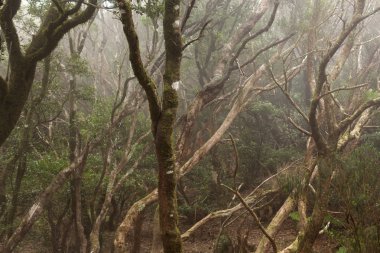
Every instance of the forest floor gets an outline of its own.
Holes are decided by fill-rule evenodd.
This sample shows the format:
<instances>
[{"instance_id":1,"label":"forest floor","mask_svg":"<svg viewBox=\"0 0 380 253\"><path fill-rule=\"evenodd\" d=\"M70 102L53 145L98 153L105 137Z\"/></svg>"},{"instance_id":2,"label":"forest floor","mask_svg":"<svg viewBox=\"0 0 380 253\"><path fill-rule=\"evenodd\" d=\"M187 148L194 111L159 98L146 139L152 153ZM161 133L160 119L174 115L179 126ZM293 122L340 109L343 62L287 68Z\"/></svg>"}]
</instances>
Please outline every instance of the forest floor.
<instances>
[{"instance_id":1,"label":"forest floor","mask_svg":"<svg viewBox=\"0 0 380 253\"><path fill-rule=\"evenodd\" d=\"M184 242L185 253L213 253L213 246L220 230L220 221L215 221L198 230L189 240ZM244 223L238 221L234 222L236 223L225 229L235 244L237 242L239 234L243 237L249 230L248 239L248 245L254 246L258 244L262 236L262 233L256 225L252 224L252 222ZM296 223L290 219L288 219L283 224L280 231L275 238L276 245L279 249L283 249L293 242L297 235ZM335 253L333 249L337 245L326 236L321 234L315 243L314 247L315 253ZM270 248L267 253L272 252Z\"/></svg>"},{"instance_id":2,"label":"forest floor","mask_svg":"<svg viewBox=\"0 0 380 253\"><path fill-rule=\"evenodd\" d=\"M189 239L184 242L184 253L212 253L214 243L220 231L220 220L214 220L199 228ZM233 242L236 243L239 234L244 235L249 229L248 244L251 245L257 245L262 235L261 231L250 221L243 221L242 219L238 219L225 229L226 232ZM290 244L295 238L297 234L296 223L290 219L289 219L284 222L281 230L275 238L278 249L282 249ZM19 253L49 253L52 251L46 246L47 242L42 240L25 240L16 252ZM144 223L141 235L142 239L140 253L150 253L152 237L152 219L147 218ZM315 243L314 248L315 253L335 253L337 244L329 239L326 235L320 235ZM111 253L110 247L112 240L108 240L104 238L105 243L103 253ZM110 234L110 239L113 237ZM269 249L268 253L272 252Z\"/></svg>"}]
</instances>

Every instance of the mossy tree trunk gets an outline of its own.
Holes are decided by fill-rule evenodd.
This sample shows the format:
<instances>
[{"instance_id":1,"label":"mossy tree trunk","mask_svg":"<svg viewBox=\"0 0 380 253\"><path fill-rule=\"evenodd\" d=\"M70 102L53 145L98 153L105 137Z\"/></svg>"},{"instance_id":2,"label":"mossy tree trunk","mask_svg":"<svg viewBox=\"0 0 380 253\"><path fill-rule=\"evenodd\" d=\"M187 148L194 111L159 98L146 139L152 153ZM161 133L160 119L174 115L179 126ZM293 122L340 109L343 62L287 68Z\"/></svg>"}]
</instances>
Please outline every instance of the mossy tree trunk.
<instances>
[{"instance_id":1,"label":"mossy tree trunk","mask_svg":"<svg viewBox=\"0 0 380 253\"><path fill-rule=\"evenodd\" d=\"M163 86L162 103L159 100L156 85L148 74L143 65L140 52L138 36L135 29L132 17L132 7L130 1L118 0L124 31L127 38L130 50L130 59L134 73L145 92L149 103L152 131L155 141L156 155L158 163L159 175L158 189L159 209L160 226L164 250L165 253L177 253L182 252L182 244L178 224L176 188L176 170L175 166L176 162L173 145L173 133L178 105L178 95L175 86L180 84L180 70L182 51L181 30L179 14L180 8L180 0L165 0L164 21L163 27L164 31L166 61L165 70L163 78L164 82ZM115 240L116 252L124 252L123 242Z\"/></svg>"},{"instance_id":2,"label":"mossy tree trunk","mask_svg":"<svg viewBox=\"0 0 380 253\"><path fill-rule=\"evenodd\" d=\"M181 36L179 16L180 0L172 0L170 1L165 1L164 26L164 36L165 42L166 60L164 78L164 86L162 110L162 114L157 125L157 130L155 138L156 150L159 168L159 182L158 191L160 224L164 250L165 253L177 253L182 252L181 236L177 226L178 220L176 192L176 179L175 158L173 144L173 132L178 104L178 98L177 93L174 87L180 85L180 69L182 50Z\"/></svg>"}]
</instances>

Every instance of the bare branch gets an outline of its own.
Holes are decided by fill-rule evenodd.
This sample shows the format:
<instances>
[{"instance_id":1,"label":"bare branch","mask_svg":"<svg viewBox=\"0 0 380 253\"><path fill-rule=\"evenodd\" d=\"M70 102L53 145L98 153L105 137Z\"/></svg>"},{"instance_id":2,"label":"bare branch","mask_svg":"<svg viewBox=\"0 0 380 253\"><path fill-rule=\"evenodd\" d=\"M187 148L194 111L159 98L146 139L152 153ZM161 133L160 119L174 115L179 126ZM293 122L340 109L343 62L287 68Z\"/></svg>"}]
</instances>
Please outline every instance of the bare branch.
<instances>
[{"instance_id":1,"label":"bare branch","mask_svg":"<svg viewBox=\"0 0 380 253\"><path fill-rule=\"evenodd\" d=\"M204 31L207 26L212 20L208 20L202 27L199 34L197 38L191 40L185 44L182 48L182 50L184 50L190 45L195 42L199 40L203 37Z\"/></svg>"},{"instance_id":2,"label":"bare branch","mask_svg":"<svg viewBox=\"0 0 380 253\"><path fill-rule=\"evenodd\" d=\"M284 38L274 42L263 48L257 51L255 55L253 57L242 64L239 66L242 68L251 63L255 61L257 57L261 55L264 52L284 42L285 42L295 35L295 33L294 33ZM233 66L232 69L234 70L238 68L237 66Z\"/></svg>"},{"instance_id":3,"label":"bare branch","mask_svg":"<svg viewBox=\"0 0 380 253\"><path fill-rule=\"evenodd\" d=\"M229 133L230 140L233 146L235 159L235 167L233 173L233 178L234 186L236 189L236 179L237 173L239 169L239 157L237 148L236 143L231 133Z\"/></svg>"},{"instance_id":4,"label":"bare branch","mask_svg":"<svg viewBox=\"0 0 380 253\"><path fill-rule=\"evenodd\" d=\"M185 27L187 22L194 7L196 0L191 0L190 4L187 7L185 11L184 17L182 18L181 25L181 32L184 32Z\"/></svg>"},{"instance_id":5,"label":"bare branch","mask_svg":"<svg viewBox=\"0 0 380 253\"><path fill-rule=\"evenodd\" d=\"M319 99L321 99L323 97L336 92L344 90L351 90L360 88L364 87L368 85L366 82L365 84L357 85L358 86L347 87L343 87L332 90L320 95L318 98Z\"/></svg>"},{"instance_id":6,"label":"bare branch","mask_svg":"<svg viewBox=\"0 0 380 253\"><path fill-rule=\"evenodd\" d=\"M297 129L304 134L308 136L309 136L313 135L308 131L303 128L296 123L294 122L292 118L288 117L289 122Z\"/></svg>"},{"instance_id":7,"label":"bare branch","mask_svg":"<svg viewBox=\"0 0 380 253\"><path fill-rule=\"evenodd\" d=\"M304 119L308 124L309 120L307 116L293 99L287 91L287 90L284 89L280 83L279 84L275 77L271 67L269 66L268 70L271 75L272 79L275 83L280 89L283 93L288 99L293 106L297 111ZM285 84L286 85L288 81L286 77L286 72L284 72Z\"/></svg>"},{"instance_id":8,"label":"bare branch","mask_svg":"<svg viewBox=\"0 0 380 253\"><path fill-rule=\"evenodd\" d=\"M341 133L354 121L359 117L360 117L363 112L367 109L371 107L376 107L380 106L380 96L379 98L368 101L357 108L354 113L350 116L341 121L338 125L338 129L339 133Z\"/></svg>"},{"instance_id":9,"label":"bare branch","mask_svg":"<svg viewBox=\"0 0 380 253\"><path fill-rule=\"evenodd\" d=\"M361 46L371 42L375 40L380 38L380 35L378 35L368 40L355 44L355 46Z\"/></svg>"},{"instance_id":10,"label":"bare branch","mask_svg":"<svg viewBox=\"0 0 380 253\"><path fill-rule=\"evenodd\" d=\"M275 242L273 238L269 235L264 227L261 223L258 217L251 207L250 208L246 201L244 199L239 192L233 189L226 185L222 184L223 188L224 187L237 196L242 205L248 210L251 215L255 220L257 224L262 232L267 238L270 242L272 246L274 252L277 253L277 247Z\"/></svg>"},{"instance_id":11,"label":"bare branch","mask_svg":"<svg viewBox=\"0 0 380 253\"><path fill-rule=\"evenodd\" d=\"M232 63L238 58L240 54L243 50L248 42L254 39L265 32L267 32L272 25L275 19L279 4L279 3L280 2L276 1L270 18L266 26L258 31L254 34L250 36L245 39L244 40L238 49L234 56L230 61Z\"/></svg>"}]
</instances>

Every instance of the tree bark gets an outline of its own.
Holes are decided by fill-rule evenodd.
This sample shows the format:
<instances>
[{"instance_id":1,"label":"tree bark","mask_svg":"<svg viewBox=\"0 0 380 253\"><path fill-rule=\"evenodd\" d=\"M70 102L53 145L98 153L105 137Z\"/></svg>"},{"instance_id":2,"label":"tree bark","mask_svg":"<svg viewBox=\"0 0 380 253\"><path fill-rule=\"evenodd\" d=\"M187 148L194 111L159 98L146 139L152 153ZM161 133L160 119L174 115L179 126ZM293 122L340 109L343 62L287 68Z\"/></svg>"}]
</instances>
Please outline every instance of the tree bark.
<instances>
[{"instance_id":1,"label":"tree bark","mask_svg":"<svg viewBox=\"0 0 380 253\"><path fill-rule=\"evenodd\" d=\"M170 0L164 1L164 16L163 25L165 44L166 61L165 62L165 71L163 77L164 83L163 87L162 104L159 102L155 84L147 72L142 62L139 46L138 36L135 29L132 14L132 7L130 1L126 1L118 0L118 4L122 14L121 19L124 26L124 32L127 38L130 50L130 59L134 73L145 92L149 103L152 131L154 138L159 175L158 178L158 192L161 234L165 253L177 253L182 252L182 244L178 224L177 202L176 189L176 161L174 153L173 140L173 135L174 127L178 105L178 95L175 87L180 85L180 72L182 53L182 44L180 20L180 0ZM124 239L121 235L120 240L116 239L115 245L120 252L125 252Z\"/></svg>"}]
</instances>

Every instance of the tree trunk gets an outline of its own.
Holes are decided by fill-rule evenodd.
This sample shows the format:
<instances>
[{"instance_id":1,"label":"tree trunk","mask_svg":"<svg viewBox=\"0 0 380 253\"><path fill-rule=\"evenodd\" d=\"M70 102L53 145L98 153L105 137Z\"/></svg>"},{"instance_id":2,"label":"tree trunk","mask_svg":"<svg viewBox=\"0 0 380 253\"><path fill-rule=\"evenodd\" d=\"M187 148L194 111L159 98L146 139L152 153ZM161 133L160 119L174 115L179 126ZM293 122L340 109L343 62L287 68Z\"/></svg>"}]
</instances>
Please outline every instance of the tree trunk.
<instances>
[{"instance_id":1,"label":"tree trunk","mask_svg":"<svg viewBox=\"0 0 380 253\"><path fill-rule=\"evenodd\" d=\"M163 88L162 105L159 101L156 85L148 74L142 62L139 45L139 40L134 26L131 2L127 1L118 0L118 4L122 14L121 19L124 26L124 32L128 40L130 55L130 59L134 73L145 92L149 103L150 114L152 126L152 131L155 141L156 155L158 163L159 176L158 177L158 194L161 232L163 243L165 253L178 253L182 252L182 245L180 233L178 227L177 200L176 191L176 160L174 155L173 134L174 127L178 105L177 87L181 84L180 73L182 53L182 43L179 14L181 1L177 0L170 0L164 1L164 16L163 25L165 44L165 52L166 56L165 69L163 77L164 83ZM115 245L120 252L124 252L125 248L125 236L116 236Z\"/></svg>"},{"instance_id":2,"label":"tree trunk","mask_svg":"<svg viewBox=\"0 0 380 253\"><path fill-rule=\"evenodd\" d=\"M51 4L46 13L37 33L33 37L29 45L23 51L21 47L18 32L14 24L13 20L21 5L21 0L12 0L5 3L0 10L0 26L4 36L7 46L9 58L9 76L4 78L0 76L0 90L2 94L0 94L0 146L4 143L17 123L28 97L34 78L37 62L47 57L55 48L61 39L69 30L78 25L84 23L93 16L95 10L96 0L91 0L89 5L82 11L80 7L65 17L61 16L58 22L54 22L59 14L54 4ZM70 19L68 24L68 17Z\"/></svg>"},{"instance_id":3,"label":"tree trunk","mask_svg":"<svg viewBox=\"0 0 380 253\"><path fill-rule=\"evenodd\" d=\"M161 234L165 253L178 253L182 252L182 244L181 235L178 226L177 199L176 192L176 181L177 177L176 166L176 159L174 154L173 135L174 127L178 105L178 95L175 87L180 85L180 72L182 53L182 41L179 20L180 0L169 0L165 2L165 10L163 24L166 56L165 71L163 78L164 82L163 101L161 114L157 123L157 130L155 134L155 142L159 173L158 180L158 193Z\"/></svg>"},{"instance_id":4,"label":"tree trunk","mask_svg":"<svg viewBox=\"0 0 380 253\"><path fill-rule=\"evenodd\" d=\"M319 187L314 205L313 211L311 216L306 225L304 233L301 232L299 239L298 253L305 253L312 252L312 248L315 241L323 224L329 200L330 192L329 194L333 172L341 166L338 160L334 156L333 154L329 154L328 156L319 158L318 166L319 174Z\"/></svg>"},{"instance_id":5,"label":"tree trunk","mask_svg":"<svg viewBox=\"0 0 380 253\"><path fill-rule=\"evenodd\" d=\"M160 228L159 217L159 207L157 207L154 216L153 224L153 228L152 235L153 233L152 244L151 253L161 253L163 249L162 244Z\"/></svg>"},{"instance_id":6,"label":"tree trunk","mask_svg":"<svg viewBox=\"0 0 380 253\"><path fill-rule=\"evenodd\" d=\"M14 71L11 72L8 83L9 89L8 93L5 97L4 101L0 105L0 147L8 137L15 126L20 116L28 97L34 78L36 67L35 63L26 64L23 59L19 59L17 63L13 63L19 65L16 67L14 67Z\"/></svg>"}]
</instances>

